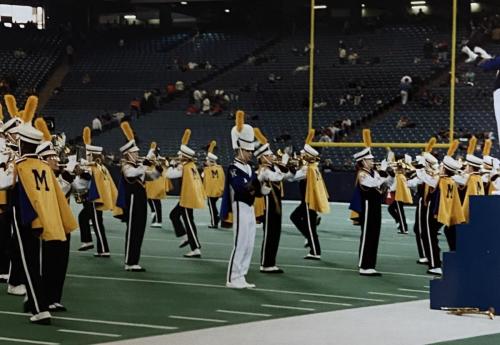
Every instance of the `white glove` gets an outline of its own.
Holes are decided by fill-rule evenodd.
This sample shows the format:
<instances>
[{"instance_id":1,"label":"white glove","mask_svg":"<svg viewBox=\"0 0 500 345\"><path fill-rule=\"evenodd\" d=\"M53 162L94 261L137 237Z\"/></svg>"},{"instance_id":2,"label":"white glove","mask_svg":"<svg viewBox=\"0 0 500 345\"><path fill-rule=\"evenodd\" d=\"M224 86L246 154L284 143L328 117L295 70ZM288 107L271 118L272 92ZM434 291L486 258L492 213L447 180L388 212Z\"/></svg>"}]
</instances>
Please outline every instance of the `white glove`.
<instances>
[{"instance_id":1,"label":"white glove","mask_svg":"<svg viewBox=\"0 0 500 345\"><path fill-rule=\"evenodd\" d=\"M425 165L426 162L424 157L420 155L417 155L416 158L417 163L420 165Z\"/></svg>"},{"instance_id":2,"label":"white glove","mask_svg":"<svg viewBox=\"0 0 500 345\"><path fill-rule=\"evenodd\" d=\"M261 192L263 195L267 195L271 192L272 188L267 186L264 183L261 187Z\"/></svg>"},{"instance_id":3,"label":"white glove","mask_svg":"<svg viewBox=\"0 0 500 345\"><path fill-rule=\"evenodd\" d=\"M73 172L77 164L77 156L75 155L70 155L72 156L68 156L68 162L65 170L71 173L72 172Z\"/></svg>"},{"instance_id":4,"label":"white glove","mask_svg":"<svg viewBox=\"0 0 500 345\"><path fill-rule=\"evenodd\" d=\"M493 161L493 170L498 171L498 170L500 167L500 160L496 158L494 158Z\"/></svg>"},{"instance_id":5,"label":"white glove","mask_svg":"<svg viewBox=\"0 0 500 345\"><path fill-rule=\"evenodd\" d=\"M410 155L406 154L405 155L404 160L406 164L411 164L412 162L412 157Z\"/></svg>"},{"instance_id":6,"label":"white glove","mask_svg":"<svg viewBox=\"0 0 500 345\"><path fill-rule=\"evenodd\" d=\"M387 154L387 161L391 162L395 161L395 155L393 151L389 151Z\"/></svg>"},{"instance_id":7,"label":"white glove","mask_svg":"<svg viewBox=\"0 0 500 345\"><path fill-rule=\"evenodd\" d=\"M386 159L385 159L383 160L382 161L380 166L380 170L382 171L386 171L388 167L388 163Z\"/></svg>"},{"instance_id":8,"label":"white glove","mask_svg":"<svg viewBox=\"0 0 500 345\"><path fill-rule=\"evenodd\" d=\"M288 163L290 157L289 155L285 153L285 154L282 155L282 161L281 159L282 164L286 166Z\"/></svg>"}]
</instances>

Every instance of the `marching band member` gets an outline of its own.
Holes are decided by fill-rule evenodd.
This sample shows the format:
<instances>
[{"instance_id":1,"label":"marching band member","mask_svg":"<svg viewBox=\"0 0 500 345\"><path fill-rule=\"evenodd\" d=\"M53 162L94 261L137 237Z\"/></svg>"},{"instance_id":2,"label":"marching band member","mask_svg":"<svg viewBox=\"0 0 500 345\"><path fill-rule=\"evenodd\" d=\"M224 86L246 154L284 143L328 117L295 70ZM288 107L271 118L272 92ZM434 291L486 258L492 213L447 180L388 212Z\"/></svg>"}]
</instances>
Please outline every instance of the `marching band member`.
<instances>
[{"instance_id":1,"label":"marching band member","mask_svg":"<svg viewBox=\"0 0 500 345\"><path fill-rule=\"evenodd\" d=\"M473 136L469 141L465 163L466 163L464 172L451 176L458 186L458 190L461 201L465 222L469 222L469 202L470 196L477 195L484 195L484 187L480 173L480 171L482 164L482 159L473 154L478 140ZM455 225L451 225L444 230L448 243L450 251L456 251L456 229Z\"/></svg>"},{"instance_id":2,"label":"marching band member","mask_svg":"<svg viewBox=\"0 0 500 345\"><path fill-rule=\"evenodd\" d=\"M64 285L69 259L71 234L67 229L65 241L57 240L42 241L42 279L45 291L47 294L47 300L49 311L66 311L66 308L61 303ZM58 183L67 201L71 192L71 179L69 175L62 173L59 164L59 157L52 144L52 137L47 126L43 118L38 118L35 122L36 129L43 133L43 142L36 148L36 153L42 161L46 162L55 174Z\"/></svg>"},{"instance_id":3,"label":"marching band member","mask_svg":"<svg viewBox=\"0 0 500 345\"><path fill-rule=\"evenodd\" d=\"M464 217L457 186L455 182L452 178L461 167L460 163L451 157L458 146L458 142L456 140L448 151L448 155L443 159L443 163L440 168L438 177L430 175L423 169L417 169L417 175L428 187L428 191L426 201L425 230L422 235L426 255L429 261L427 273L435 275L442 275L441 267L440 250L438 238L438 231L442 225L449 227L464 222Z\"/></svg>"},{"instance_id":4,"label":"marching band member","mask_svg":"<svg viewBox=\"0 0 500 345\"><path fill-rule=\"evenodd\" d=\"M9 276L9 270L10 262L8 245L10 242L11 233L10 228L10 222L8 216L8 208L7 191L0 191L0 283L7 283ZM6 153L6 141L1 129L4 124L3 122L4 118L2 105L0 103L0 164L6 164L9 158L9 157Z\"/></svg>"},{"instance_id":5,"label":"marching band member","mask_svg":"<svg viewBox=\"0 0 500 345\"><path fill-rule=\"evenodd\" d=\"M12 197L10 191L3 191L7 204L1 208L5 211L1 216L7 227L1 227L6 230L5 236L9 237L5 243L8 252L10 257L10 265L8 268L8 282L7 293L12 295L21 296L26 295L25 277L18 245L16 237L11 225L12 221L12 208L9 201ZM0 127L0 131L5 141L3 153L3 163L7 167L13 168L13 161L19 157L18 152L18 139L17 128L22 122L19 117L19 111L14 96L7 94L4 97L6 107L11 118Z\"/></svg>"},{"instance_id":6,"label":"marching band member","mask_svg":"<svg viewBox=\"0 0 500 345\"><path fill-rule=\"evenodd\" d=\"M109 172L102 162L102 147L91 145L91 131L89 127L85 127L83 133L83 140L85 145L87 162L90 179L88 186L88 190L83 203L84 208L79 215L80 228L83 245L92 244L92 237L90 231L89 220L91 221L97 238L97 253L94 254L95 257L106 258L110 257L109 247L103 222L103 211L113 211L114 216L117 211L115 206L118 192L113 180Z\"/></svg>"},{"instance_id":7,"label":"marching band member","mask_svg":"<svg viewBox=\"0 0 500 345\"><path fill-rule=\"evenodd\" d=\"M415 213L414 231L419 259L417 259L417 264L428 265L429 262L428 257L429 255L425 252L425 248L423 238L423 234L427 227L426 215L428 210L427 205L428 197L430 190L429 186L424 183L417 175L407 182L409 188L416 188L417 192L416 191L417 203ZM422 154L417 156L416 159L417 164L415 168L430 172L431 177L438 174L438 161L431 153L432 149L436 142L436 138L432 137L427 144ZM434 220L432 220L430 224L434 224Z\"/></svg>"},{"instance_id":8,"label":"marching band member","mask_svg":"<svg viewBox=\"0 0 500 345\"><path fill-rule=\"evenodd\" d=\"M356 163L357 176L355 193L351 205L351 209L359 214L359 218L361 229L358 266L360 275L367 276L379 276L382 274L376 270L376 264L381 225L381 210L383 190L384 185L388 183L387 164L386 160L382 161L380 170L375 170L374 157L371 152L371 137L369 129L363 129L363 138L366 148L352 156Z\"/></svg>"},{"instance_id":9,"label":"marching band member","mask_svg":"<svg viewBox=\"0 0 500 345\"><path fill-rule=\"evenodd\" d=\"M246 278L250 265L254 246L256 230L256 223L253 205L255 197L270 193L270 188L260 184L252 167L248 164L251 160L254 149L254 129L249 125L244 123L244 112L239 110L236 114L236 124L231 131L232 146L235 151L235 158L233 163L229 165L221 208L221 219L228 219L232 213L233 220L234 244L230 258L226 280L226 287L235 289L254 288L255 284L247 283Z\"/></svg>"},{"instance_id":10,"label":"marching band member","mask_svg":"<svg viewBox=\"0 0 500 345\"><path fill-rule=\"evenodd\" d=\"M146 181L145 185L148 201L152 214L152 222L151 227L156 228L162 228L162 205L161 200L165 199L167 192L172 188L170 180L163 176L166 171L164 171L158 178L152 181ZM150 144L150 149L146 157L147 160L152 161L159 161L159 149L155 141ZM154 169L154 166L150 166L150 170Z\"/></svg>"},{"instance_id":11,"label":"marching band member","mask_svg":"<svg viewBox=\"0 0 500 345\"><path fill-rule=\"evenodd\" d=\"M43 283L40 241L66 241L66 233L76 229L77 225L70 208L53 172L46 163L37 158L36 149L43 137L42 133L31 125L38 102L38 97L30 96L27 101L22 117L23 124L18 127L20 159L16 160L13 165L15 171L3 170L0 176L0 189L14 188L12 204L13 225L21 255L21 261L26 275L28 301L25 306L33 315L29 320L34 323L50 324L51 315L48 310L48 296Z\"/></svg>"},{"instance_id":12,"label":"marching band member","mask_svg":"<svg viewBox=\"0 0 500 345\"><path fill-rule=\"evenodd\" d=\"M291 214L290 219L307 240L306 247L309 247L309 252L303 259L316 260L321 260L321 251L320 244L317 232L317 224L318 213L329 213L330 209L328 201L329 196L324 182L321 173L318 168L319 153L310 144L314 137L314 130L310 129L304 146L302 159L307 163L295 172L295 176L290 180L299 181L299 186L301 193L301 202Z\"/></svg>"},{"instance_id":13,"label":"marching band member","mask_svg":"<svg viewBox=\"0 0 500 345\"><path fill-rule=\"evenodd\" d=\"M485 194L490 195L496 194L497 187L496 186L498 179L498 173L496 168L495 170L495 159L490 154L492 144L491 140L486 140L484 144L483 151L483 162L481 171Z\"/></svg>"},{"instance_id":14,"label":"marching band member","mask_svg":"<svg viewBox=\"0 0 500 345\"><path fill-rule=\"evenodd\" d=\"M276 260L282 228L282 208L283 186L282 182L284 178L289 176L288 169L278 167L275 163L276 158L270 148L270 146L266 138L258 128L254 128L254 134L261 146L254 151L254 156L259 160L259 167L257 172L258 180L263 184L270 187L270 193L264 196L263 238L261 250L261 259L260 272L265 273L283 273L282 269L276 265ZM284 156L284 164L286 165L288 160L287 156ZM282 169L287 171L283 173Z\"/></svg>"},{"instance_id":15,"label":"marching band member","mask_svg":"<svg viewBox=\"0 0 500 345\"><path fill-rule=\"evenodd\" d=\"M408 185L404 167L402 162L394 162L394 158L387 161L396 163L394 171L395 176L392 178L389 190L391 197L391 201L392 201L388 207L388 211L398 225L398 232L401 234L408 234L408 229L404 207L405 204L409 205L413 205L413 199Z\"/></svg>"},{"instance_id":16,"label":"marching band member","mask_svg":"<svg viewBox=\"0 0 500 345\"><path fill-rule=\"evenodd\" d=\"M155 171L148 171L148 166L143 165L140 161L139 156L139 149L136 145L133 132L128 122L121 122L121 128L128 142L119 149L123 157L121 161L121 174L119 191L117 201L117 207L123 209L122 214L116 213L115 216L121 219L127 224L125 244L125 270L133 272L144 272L145 270L139 263L147 219L147 197L144 182L147 180L153 180L159 177L162 171L161 166L156 166Z\"/></svg>"},{"instance_id":17,"label":"marching band member","mask_svg":"<svg viewBox=\"0 0 500 345\"><path fill-rule=\"evenodd\" d=\"M179 202L170 213L170 219L173 225L177 237L181 237L183 240L179 247L183 247L189 244L191 249L188 253L184 254L184 257L188 257L197 258L201 257L201 245L198 238L197 231L193 216L193 209L200 209L205 207L205 191L198 171L194 161L195 157L195 151L188 147L191 131L190 129L186 129L183 136L179 152L180 164L176 167L168 167L166 176L170 179L182 178Z\"/></svg>"},{"instance_id":18,"label":"marching band member","mask_svg":"<svg viewBox=\"0 0 500 345\"><path fill-rule=\"evenodd\" d=\"M208 227L212 229L217 229L220 221L219 213L217 207L217 200L223 195L225 176L223 167L217 163L218 157L213 152L217 143L213 140L209 146L202 175L204 188L208 201L208 205L211 219L211 223Z\"/></svg>"}]
</instances>

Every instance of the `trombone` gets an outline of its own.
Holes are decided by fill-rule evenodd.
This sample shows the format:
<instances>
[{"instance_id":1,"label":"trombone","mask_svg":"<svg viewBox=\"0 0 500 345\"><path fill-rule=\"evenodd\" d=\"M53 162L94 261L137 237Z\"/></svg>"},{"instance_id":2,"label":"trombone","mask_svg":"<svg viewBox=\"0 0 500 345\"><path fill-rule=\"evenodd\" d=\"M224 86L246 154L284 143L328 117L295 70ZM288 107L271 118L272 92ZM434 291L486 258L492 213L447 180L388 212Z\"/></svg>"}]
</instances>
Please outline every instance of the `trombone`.
<instances>
[{"instance_id":1,"label":"trombone","mask_svg":"<svg viewBox=\"0 0 500 345\"><path fill-rule=\"evenodd\" d=\"M442 307L441 310L447 311L449 315L450 314L461 316L464 315L469 314L486 315L491 320L493 320L495 316L495 308L493 307L489 307L487 311L482 311L478 308L470 307Z\"/></svg>"}]
</instances>

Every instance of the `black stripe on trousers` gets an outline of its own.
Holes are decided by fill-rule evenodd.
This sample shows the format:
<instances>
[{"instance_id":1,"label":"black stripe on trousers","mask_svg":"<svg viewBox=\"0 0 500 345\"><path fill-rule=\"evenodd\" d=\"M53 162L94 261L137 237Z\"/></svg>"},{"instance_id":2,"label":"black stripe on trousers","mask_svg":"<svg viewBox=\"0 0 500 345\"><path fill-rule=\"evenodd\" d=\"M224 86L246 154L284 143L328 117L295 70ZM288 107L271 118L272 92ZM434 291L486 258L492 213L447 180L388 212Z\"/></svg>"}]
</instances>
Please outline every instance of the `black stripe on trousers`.
<instances>
[{"instance_id":1,"label":"black stripe on trousers","mask_svg":"<svg viewBox=\"0 0 500 345\"><path fill-rule=\"evenodd\" d=\"M230 261L230 265L229 265L227 281L231 283L231 278L234 261L235 251L236 253L238 239L239 231L239 204L240 203L236 202L236 216L233 220L233 223L235 219L236 221L236 233L234 242L234 246Z\"/></svg>"}]
</instances>

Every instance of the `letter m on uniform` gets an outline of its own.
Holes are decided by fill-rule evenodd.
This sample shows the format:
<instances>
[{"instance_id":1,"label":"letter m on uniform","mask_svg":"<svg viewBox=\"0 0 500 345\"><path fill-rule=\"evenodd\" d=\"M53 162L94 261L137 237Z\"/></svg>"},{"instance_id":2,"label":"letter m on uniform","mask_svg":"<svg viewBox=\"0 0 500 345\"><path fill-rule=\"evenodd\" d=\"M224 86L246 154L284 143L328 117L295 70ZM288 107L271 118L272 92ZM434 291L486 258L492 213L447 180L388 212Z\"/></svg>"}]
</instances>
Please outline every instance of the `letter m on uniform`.
<instances>
[{"instance_id":1,"label":"letter m on uniform","mask_svg":"<svg viewBox=\"0 0 500 345\"><path fill-rule=\"evenodd\" d=\"M38 170L33 169L32 172L34 176L35 181L37 190L41 190L40 186L43 185L45 186L45 191L49 191L48 183L47 182L46 171L44 170L42 170L41 175Z\"/></svg>"},{"instance_id":2,"label":"letter m on uniform","mask_svg":"<svg viewBox=\"0 0 500 345\"><path fill-rule=\"evenodd\" d=\"M447 187L447 191L446 198L451 199L453 197L454 185L450 184Z\"/></svg>"},{"instance_id":3,"label":"letter m on uniform","mask_svg":"<svg viewBox=\"0 0 500 345\"><path fill-rule=\"evenodd\" d=\"M211 170L212 179L213 178L215 179L219 177L218 171L216 170Z\"/></svg>"}]
</instances>

